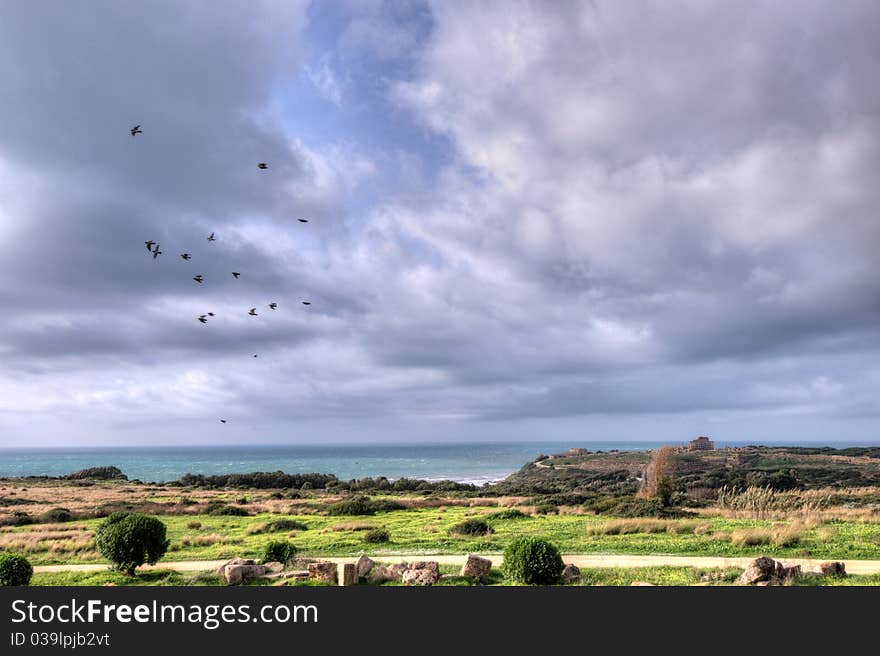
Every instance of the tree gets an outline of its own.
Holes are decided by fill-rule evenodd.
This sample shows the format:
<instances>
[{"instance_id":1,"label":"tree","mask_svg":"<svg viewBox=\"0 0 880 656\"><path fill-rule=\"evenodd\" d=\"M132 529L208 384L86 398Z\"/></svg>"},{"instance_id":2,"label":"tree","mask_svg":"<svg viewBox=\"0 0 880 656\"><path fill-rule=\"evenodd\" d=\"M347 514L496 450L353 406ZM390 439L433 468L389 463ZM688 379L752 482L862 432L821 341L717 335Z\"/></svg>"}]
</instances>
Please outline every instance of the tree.
<instances>
[{"instance_id":1,"label":"tree","mask_svg":"<svg viewBox=\"0 0 880 656\"><path fill-rule=\"evenodd\" d=\"M137 513L117 512L110 515L96 530L96 544L101 554L113 563L115 569L133 576L137 567L145 563L154 564L166 553L169 543L166 537L166 527L158 518Z\"/></svg>"},{"instance_id":2,"label":"tree","mask_svg":"<svg viewBox=\"0 0 880 656\"><path fill-rule=\"evenodd\" d=\"M646 468L638 496L644 499L657 499L665 506L669 505L675 490L674 465L674 450L668 446L663 446L654 453L651 461Z\"/></svg>"}]
</instances>

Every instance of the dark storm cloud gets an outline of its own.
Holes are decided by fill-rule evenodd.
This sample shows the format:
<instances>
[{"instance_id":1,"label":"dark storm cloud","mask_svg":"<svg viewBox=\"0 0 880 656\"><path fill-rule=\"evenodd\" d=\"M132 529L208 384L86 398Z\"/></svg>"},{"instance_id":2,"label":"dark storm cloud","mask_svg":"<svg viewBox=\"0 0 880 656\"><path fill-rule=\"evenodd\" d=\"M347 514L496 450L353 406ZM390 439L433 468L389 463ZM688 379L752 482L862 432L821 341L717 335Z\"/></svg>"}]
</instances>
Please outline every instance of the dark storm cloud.
<instances>
[{"instance_id":1,"label":"dark storm cloud","mask_svg":"<svg viewBox=\"0 0 880 656\"><path fill-rule=\"evenodd\" d=\"M89 427L150 440L136 422L161 408L179 436L205 413L257 417L267 437L285 439L289 427L334 420L354 437L366 420L480 421L479 426L540 420L550 432L570 417L634 419L670 414L684 432L708 420L751 433L770 419L795 431L848 417L872 417L870 391L880 379L879 189L873 180L880 165L880 87L875 82L880 11L876 3L553 3L436 2L390 11L385 3L306 7L290 3L91 3L88 14L71 5L16 5L0 21L0 238L4 243L0 296L8 326L0 335L4 427L18 435L34 421L81 438ZM340 135L310 134L309 111L292 111L306 79L313 87L309 105L332 113ZM154 262L142 244L159 241L165 254ZM382 88L391 89L380 105L365 107ZM843 423L841 433L863 431L866 423ZM218 313L205 327L195 318L209 310ZM138 122L145 132L133 139L127 130Z\"/></svg>"}]
</instances>

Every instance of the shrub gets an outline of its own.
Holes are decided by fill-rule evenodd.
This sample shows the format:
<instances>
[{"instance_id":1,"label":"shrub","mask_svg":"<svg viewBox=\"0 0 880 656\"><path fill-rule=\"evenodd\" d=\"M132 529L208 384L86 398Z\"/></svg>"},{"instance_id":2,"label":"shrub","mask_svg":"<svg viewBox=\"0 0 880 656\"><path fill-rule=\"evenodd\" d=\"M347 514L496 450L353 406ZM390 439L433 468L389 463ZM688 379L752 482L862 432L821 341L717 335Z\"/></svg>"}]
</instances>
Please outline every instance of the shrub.
<instances>
[{"instance_id":1,"label":"shrub","mask_svg":"<svg viewBox=\"0 0 880 656\"><path fill-rule=\"evenodd\" d=\"M34 518L30 516L27 512L21 511L13 511L9 517L0 520L0 525L5 525L20 526L32 524L34 523Z\"/></svg>"},{"instance_id":2,"label":"shrub","mask_svg":"<svg viewBox=\"0 0 880 656\"><path fill-rule=\"evenodd\" d=\"M115 569L132 576L136 568L145 563L154 564L164 555L169 545L166 535L166 526L157 518L137 513L115 512L97 527L95 539L98 549L102 555L113 563Z\"/></svg>"},{"instance_id":3,"label":"shrub","mask_svg":"<svg viewBox=\"0 0 880 656\"><path fill-rule=\"evenodd\" d=\"M103 466L99 467L92 467L74 472L61 477L62 479L71 480L96 479L107 480L127 480L127 476L119 469L113 466Z\"/></svg>"},{"instance_id":4,"label":"shrub","mask_svg":"<svg viewBox=\"0 0 880 656\"><path fill-rule=\"evenodd\" d=\"M375 507L370 502L369 497L362 496L336 503L327 507L327 514L332 516L345 515L371 515L376 513Z\"/></svg>"},{"instance_id":5,"label":"shrub","mask_svg":"<svg viewBox=\"0 0 880 656\"><path fill-rule=\"evenodd\" d=\"M516 508L508 509L493 513L486 516L486 519L491 520L505 520L526 518L530 516Z\"/></svg>"},{"instance_id":6,"label":"shrub","mask_svg":"<svg viewBox=\"0 0 880 656\"><path fill-rule=\"evenodd\" d=\"M292 531L297 530L302 531L308 529L307 525L300 521L288 519L281 519L277 520L271 521L265 525L265 532L273 532Z\"/></svg>"},{"instance_id":7,"label":"shrub","mask_svg":"<svg viewBox=\"0 0 880 656\"><path fill-rule=\"evenodd\" d=\"M43 519L47 522L60 523L70 521L72 518L72 513L68 508L57 507L49 510L43 514Z\"/></svg>"},{"instance_id":8,"label":"shrub","mask_svg":"<svg viewBox=\"0 0 880 656\"><path fill-rule=\"evenodd\" d=\"M502 571L507 578L513 581L530 585L552 585L560 582L564 566L559 550L551 543L541 538L529 537L519 537L511 541L504 550L503 556Z\"/></svg>"},{"instance_id":9,"label":"shrub","mask_svg":"<svg viewBox=\"0 0 880 656\"><path fill-rule=\"evenodd\" d=\"M0 586L25 586L29 584L33 573L33 569L28 560L23 556L11 553L0 553Z\"/></svg>"},{"instance_id":10,"label":"shrub","mask_svg":"<svg viewBox=\"0 0 880 656\"><path fill-rule=\"evenodd\" d=\"M455 535L484 536L490 534L492 530L488 523L484 519L478 518L471 518L454 525L449 530L450 534Z\"/></svg>"},{"instance_id":11,"label":"shrub","mask_svg":"<svg viewBox=\"0 0 880 656\"><path fill-rule=\"evenodd\" d=\"M286 519L280 519L261 524L253 525L247 529L247 534L258 534L279 532L301 530L307 530L308 526L299 521Z\"/></svg>"},{"instance_id":12,"label":"shrub","mask_svg":"<svg viewBox=\"0 0 880 656\"><path fill-rule=\"evenodd\" d=\"M553 514L558 514L559 510L558 506L551 504L538 504L535 509L536 514L542 515Z\"/></svg>"},{"instance_id":13,"label":"shrub","mask_svg":"<svg viewBox=\"0 0 880 656\"><path fill-rule=\"evenodd\" d=\"M297 474L287 474L281 471L275 472L259 472L232 474L209 475L195 474L185 474L177 483L183 486L221 488L256 488L260 489L275 488L322 489L331 483L337 481L335 476L315 473Z\"/></svg>"},{"instance_id":14,"label":"shrub","mask_svg":"<svg viewBox=\"0 0 880 656\"><path fill-rule=\"evenodd\" d=\"M201 522L197 521L191 521L187 523L187 528L193 530L200 530L202 526Z\"/></svg>"},{"instance_id":15,"label":"shrub","mask_svg":"<svg viewBox=\"0 0 880 656\"><path fill-rule=\"evenodd\" d=\"M244 496L240 497L235 502L240 505L245 505L249 503L248 497Z\"/></svg>"},{"instance_id":16,"label":"shrub","mask_svg":"<svg viewBox=\"0 0 880 656\"><path fill-rule=\"evenodd\" d=\"M191 498L186 496L182 496L178 501L178 504L183 505L196 505L198 502Z\"/></svg>"},{"instance_id":17,"label":"shrub","mask_svg":"<svg viewBox=\"0 0 880 656\"><path fill-rule=\"evenodd\" d=\"M376 512L385 512L397 510L404 510L407 508L404 504L392 499L374 499L369 502Z\"/></svg>"},{"instance_id":18,"label":"shrub","mask_svg":"<svg viewBox=\"0 0 880 656\"><path fill-rule=\"evenodd\" d=\"M220 502L211 502L206 509L206 514L210 515L231 516L250 516L246 509L235 506L228 506Z\"/></svg>"},{"instance_id":19,"label":"shrub","mask_svg":"<svg viewBox=\"0 0 880 656\"><path fill-rule=\"evenodd\" d=\"M363 539L365 543L385 543L390 541L390 534L385 528L375 528L366 532Z\"/></svg>"},{"instance_id":20,"label":"shrub","mask_svg":"<svg viewBox=\"0 0 880 656\"><path fill-rule=\"evenodd\" d=\"M267 542L264 548L262 558L262 562L278 562L285 564L292 560L295 556L297 549L290 541L282 540L272 540Z\"/></svg>"},{"instance_id":21,"label":"shrub","mask_svg":"<svg viewBox=\"0 0 880 656\"><path fill-rule=\"evenodd\" d=\"M378 512L386 512L396 510L405 510L407 507L403 504L392 499L372 499L367 496L360 496L342 501L327 507L327 514L332 516L345 515L372 515Z\"/></svg>"},{"instance_id":22,"label":"shrub","mask_svg":"<svg viewBox=\"0 0 880 656\"><path fill-rule=\"evenodd\" d=\"M688 516L692 514L677 508L666 506L658 499L648 499L633 497L628 497L609 505L603 505L597 512L608 515L625 518L651 517L662 518L672 518Z\"/></svg>"}]
</instances>

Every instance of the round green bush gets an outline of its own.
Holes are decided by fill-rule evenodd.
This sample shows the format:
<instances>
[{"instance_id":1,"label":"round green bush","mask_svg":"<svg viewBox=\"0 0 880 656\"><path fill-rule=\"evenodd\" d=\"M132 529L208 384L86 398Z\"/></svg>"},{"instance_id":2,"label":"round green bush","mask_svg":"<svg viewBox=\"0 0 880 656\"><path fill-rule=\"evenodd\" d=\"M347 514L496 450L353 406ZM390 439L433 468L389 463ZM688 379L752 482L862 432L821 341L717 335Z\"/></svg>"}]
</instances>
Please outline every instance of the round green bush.
<instances>
[{"instance_id":1,"label":"round green bush","mask_svg":"<svg viewBox=\"0 0 880 656\"><path fill-rule=\"evenodd\" d=\"M293 559L297 551L295 546L291 542L284 540L273 540L266 543L263 551L262 560L264 563L269 562L278 562L285 564Z\"/></svg>"},{"instance_id":2,"label":"round green bush","mask_svg":"<svg viewBox=\"0 0 880 656\"><path fill-rule=\"evenodd\" d=\"M508 544L503 553L502 571L507 578L519 583L530 585L552 585L560 582L564 566L559 550L551 543L541 538L529 537L518 537Z\"/></svg>"},{"instance_id":3,"label":"round green bush","mask_svg":"<svg viewBox=\"0 0 880 656\"><path fill-rule=\"evenodd\" d=\"M488 523L483 519L475 518L471 518L454 525L448 530L451 535L472 536L484 536L490 534L492 530Z\"/></svg>"},{"instance_id":4,"label":"round green bush","mask_svg":"<svg viewBox=\"0 0 880 656\"><path fill-rule=\"evenodd\" d=\"M490 514L485 518L492 520L504 520L528 518L529 515L516 508L510 508Z\"/></svg>"},{"instance_id":5,"label":"round green bush","mask_svg":"<svg viewBox=\"0 0 880 656\"><path fill-rule=\"evenodd\" d=\"M327 507L327 514L331 516L342 516L351 515L356 516L371 515L375 514L376 509L367 496L361 496L338 502Z\"/></svg>"},{"instance_id":6,"label":"round green bush","mask_svg":"<svg viewBox=\"0 0 880 656\"><path fill-rule=\"evenodd\" d=\"M288 519L279 519L267 523L262 532L268 533L286 531L303 531L308 529L307 525L300 521Z\"/></svg>"},{"instance_id":7,"label":"round green bush","mask_svg":"<svg viewBox=\"0 0 880 656\"><path fill-rule=\"evenodd\" d=\"M44 521L49 522L58 523L70 521L72 518L72 514L69 509L61 507L57 507L51 509L44 513L43 517Z\"/></svg>"},{"instance_id":8,"label":"round green bush","mask_svg":"<svg viewBox=\"0 0 880 656\"><path fill-rule=\"evenodd\" d=\"M0 586L25 586L29 584L33 573L33 569L28 560L23 556L11 553L0 553Z\"/></svg>"},{"instance_id":9,"label":"round green bush","mask_svg":"<svg viewBox=\"0 0 880 656\"><path fill-rule=\"evenodd\" d=\"M249 516L248 510L237 506L230 506L226 505L221 502L211 502L206 508L205 514L219 516Z\"/></svg>"},{"instance_id":10,"label":"round green bush","mask_svg":"<svg viewBox=\"0 0 880 656\"><path fill-rule=\"evenodd\" d=\"M363 539L365 543L385 543L390 541L390 534L385 528L375 528L366 532Z\"/></svg>"},{"instance_id":11,"label":"round green bush","mask_svg":"<svg viewBox=\"0 0 880 656\"><path fill-rule=\"evenodd\" d=\"M166 527L158 518L137 513L114 512L96 528L96 544L101 554L113 563L114 569L133 575L136 568L145 563L154 564L164 555L169 545L169 540L166 539Z\"/></svg>"}]
</instances>

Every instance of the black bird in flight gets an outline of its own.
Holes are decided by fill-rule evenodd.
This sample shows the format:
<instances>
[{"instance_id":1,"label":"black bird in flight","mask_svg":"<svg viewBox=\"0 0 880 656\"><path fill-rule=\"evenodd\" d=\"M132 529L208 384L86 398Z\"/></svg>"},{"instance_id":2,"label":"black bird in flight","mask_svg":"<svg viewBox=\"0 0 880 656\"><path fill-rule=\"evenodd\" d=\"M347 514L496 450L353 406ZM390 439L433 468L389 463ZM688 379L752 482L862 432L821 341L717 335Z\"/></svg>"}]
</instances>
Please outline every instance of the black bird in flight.
<instances>
[{"instance_id":1,"label":"black bird in flight","mask_svg":"<svg viewBox=\"0 0 880 656\"><path fill-rule=\"evenodd\" d=\"M302 301L302 304L305 305L311 305L311 302L309 301Z\"/></svg>"},{"instance_id":2,"label":"black bird in flight","mask_svg":"<svg viewBox=\"0 0 880 656\"><path fill-rule=\"evenodd\" d=\"M256 354L254 354L253 357L256 358L259 356Z\"/></svg>"},{"instance_id":3,"label":"black bird in flight","mask_svg":"<svg viewBox=\"0 0 880 656\"><path fill-rule=\"evenodd\" d=\"M152 252L153 255L153 259L156 259L159 254L162 254L162 251L159 250L159 246L157 243L155 248Z\"/></svg>"},{"instance_id":4,"label":"black bird in flight","mask_svg":"<svg viewBox=\"0 0 880 656\"><path fill-rule=\"evenodd\" d=\"M306 219L303 219L301 218L297 220L302 223L307 223L310 222Z\"/></svg>"},{"instance_id":5,"label":"black bird in flight","mask_svg":"<svg viewBox=\"0 0 880 656\"><path fill-rule=\"evenodd\" d=\"M237 279L241 276L240 272L233 272L235 271L231 272L233 276Z\"/></svg>"},{"instance_id":6,"label":"black bird in flight","mask_svg":"<svg viewBox=\"0 0 880 656\"><path fill-rule=\"evenodd\" d=\"M259 169L264 170L268 168L268 164L264 162L261 162L257 164L257 165Z\"/></svg>"},{"instance_id":7,"label":"black bird in flight","mask_svg":"<svg viewBox=\"0 0 880 656\"><path fill-rule=\"evenodd\" d=\"M208 312L207 315L212 317L215 316L213 312Z\"/></svg>"},{"instance_id":8,"label":"black bird in flight","mask_svg":"<svg viewBox=\"0 0 880 656\"><path fill-rule=\"evenodd\" d=\"M214 231L206 239L210 242L215 241Z\"/></svg>"},{"instance_id":9,"label":"black bird in flight","mask_svg":"<svg viewBox=\"0 0 880 656\"><path fill-rule=\"evenodd\" d=\"M203 282L203 276L200 274L197 275L193 277L194 282L195 281L200 284Z\"/></svg>"},{"instance_id":10,"label":"black bird in flight","mask_svg":"<svg viewBox=\"0 0 880 656\"><path fill-rule=\"evenodd\" d=\"M144 132L140 129L141 125L136 125L130 129L130 133L133 138L135 135L143 133Z\"/></svg>"},{"instance_id":11,"label":"black bird in flight","mask_svg":"<svg viewBox=\"0 0 880 656\"><path fill-rule=\"evenodd\" d=\"M224 419L220 419L220 422L224 424L225 424L228 422Z\"/></svg>"},{"instance_id":12,"label":"black bird in flight","mask_svg":"<svg viewBox=\"0 0 880 656\"><path fill-rule=\"evenodd\" d=\"M144 242L148 251L151 251L152 247L155 243L154 241L150 240L145 242Z\"/></svg>"},{"instance_id":13,"label":"black bird in flight","mask_svg":"<svg viewBox=\"0 0 880 656\"><path fill-rule=\"evenodd\" d=\"M187 253L182 253L181 256L182 259L186 260L190 260L191 258L191 254Z\"/></svg>"},{"instance_id":14,"label":"black bird in flight","mask_svg":"<svg viewBox=\"0 0 880 656\"><path fill-rule=\"evenodd\" d=\"M252 316L258 316L258 314L256 312L256 308L254 307L253 309L252 307L248 313L248 314Z\"/></svg>"},{"instance_id":15,"label":"black bird in flight","mask_svg":"<svg viewBox=\"0 0 880 656\"><path fill-rule=\"evenodd\" d=\"M207 320L206 315L200 315L198 318L198 319L201 323L206 324L207 322Z\"/></svg>"},{"instance_id":16,"label":"black bird in flight","mask_svg":"<svg viewBox=\"0 0 880 656\"><path fill-rule=\"evenodd\" d=\"M275 310L277 307L277 303L273 302L271 302L268 306L270 309Z\"/></svg>"}]
</instances>

